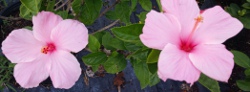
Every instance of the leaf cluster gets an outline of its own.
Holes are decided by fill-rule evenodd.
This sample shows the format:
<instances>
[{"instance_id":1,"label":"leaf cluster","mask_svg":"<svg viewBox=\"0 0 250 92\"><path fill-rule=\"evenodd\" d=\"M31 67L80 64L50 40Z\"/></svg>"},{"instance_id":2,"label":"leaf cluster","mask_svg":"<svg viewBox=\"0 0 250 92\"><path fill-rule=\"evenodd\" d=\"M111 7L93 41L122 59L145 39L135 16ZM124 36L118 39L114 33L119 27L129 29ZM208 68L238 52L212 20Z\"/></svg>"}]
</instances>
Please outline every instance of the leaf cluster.
<instances>
[{"instance_id":1,"label":"leaf cluster","mask_svg":"<svg viewBox=\"0 0 250 92\"><path fill-rule=\"evenodd\" d=\"M9 87L10 82L11 78L14 78L12 77L13 73L13 70L14 64L13 64L3 56L0 56L0 63L1 61L0 66L0 90L3 90L6 86ZM13 92L14 91L16 90L12 88Z\"/></svg>"},{"instance_id":2,"label":"leaf cluster","mask_svg":"<svg viewBox=\"0 0 250 92\"><path fill-rule=\"evenodd\" d=\"M250 86L249 88L250 80L250 61L249 57L245 54L239 51L234 50L230 51L234 54L234 60L237 65L242 67L245 68L244 75L245 73L245 79L243 80L237 80L236 83L239 88L245 91L250 91Z\"/></svg>"},{"instance_id":3,"label":"leaf cluster","mask_svg":"<svg viewBox=\"0 0 250 92\"><path fill-rule=\"evenodd\" d=\"M232 3L224 9L227 11L231 16L232 16L240 20L243 24L246 29L250 29L250 0L247 0L240 6L234 3Z\"/></svg>"}]
</instances>

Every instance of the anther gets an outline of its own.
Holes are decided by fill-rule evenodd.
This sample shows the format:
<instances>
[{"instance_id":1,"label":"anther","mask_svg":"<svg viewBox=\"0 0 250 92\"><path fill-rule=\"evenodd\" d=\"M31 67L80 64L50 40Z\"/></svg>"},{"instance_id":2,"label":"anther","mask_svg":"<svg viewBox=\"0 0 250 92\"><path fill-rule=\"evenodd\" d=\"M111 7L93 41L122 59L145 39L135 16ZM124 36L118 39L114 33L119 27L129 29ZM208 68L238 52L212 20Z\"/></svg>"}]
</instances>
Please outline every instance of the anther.
<instances>
[{"instance_id":1,"label":"anther","mask_svg":"<svg viewBox=\"0 0 250 92\"><path fill-rule=\"evenodd\" d=\"M196 22L203 22L203 18L200 14L196 19L195 17Z\"/></svg>"},{"instance_id":2,"label":"anther","mask_svg":"<svg viewBox=\"0 0 250 92\"><path fill-rule=\"evenodd\" d=\"M54 45L52 44L47 44L49 45L45 46L41 49L41 53L47 54L48 52L52 52L56 49Z\"/></svg>"}]
</instances>

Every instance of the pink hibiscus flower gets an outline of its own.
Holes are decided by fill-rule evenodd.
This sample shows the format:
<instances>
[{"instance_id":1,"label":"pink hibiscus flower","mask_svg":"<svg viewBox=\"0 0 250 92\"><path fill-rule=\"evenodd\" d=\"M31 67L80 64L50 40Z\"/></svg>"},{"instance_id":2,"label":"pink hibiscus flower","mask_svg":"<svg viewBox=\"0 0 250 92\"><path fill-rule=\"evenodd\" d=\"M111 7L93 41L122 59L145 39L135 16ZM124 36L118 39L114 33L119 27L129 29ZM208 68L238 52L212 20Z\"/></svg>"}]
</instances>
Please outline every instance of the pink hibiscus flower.
<instances>
[{"instance_id":1,"label":"pink hibiscus flower","mask_svg":"<svg viewBox=\"0 0 250 92\"><path fill-rule=\"evenodd\" d=\"M144 27L143 28L143 32L140 36L141 41L148 47L155 49L162 50L159 57L158 64L158 77L164 81L168 79L172 79L181 81L185 81L192 84L199 79L201 72L210 77L219 81L227 82L231 74L234 64L233 57L232 53L228 51L222 43L226 40L240 32L243 27L242 23L237 20L224 11L220 6L216 6L212 8L205 10L201 12L195 0L161 0L162 8L163 6L164 13L160 13L153 10L148 13L146 18Z\"/></svg>"},{"instance_id":2,"label":"pink hibiscus flower","mask_svg":"<svg viewBox=\"0 0 250 92\"><path fill-rule=\"evenodd\" d=\"M7 38L3 41L2 45L2 49L5 56L13 63L17 63L14 69L14 76L16 80L22 87L27 88L37 87L40 83L50 76L54 87L57 88L69 88L73 86L78 79L81 73L80 63L77 60L70 52L78 52L85 48L88 42L88 31L84 24L75 20L69 19L64 20L59 16L49 12L42 11L32 18L33 26L33 31L25 29L18 29L11 32Z\"/></svg>"}]
</instances>

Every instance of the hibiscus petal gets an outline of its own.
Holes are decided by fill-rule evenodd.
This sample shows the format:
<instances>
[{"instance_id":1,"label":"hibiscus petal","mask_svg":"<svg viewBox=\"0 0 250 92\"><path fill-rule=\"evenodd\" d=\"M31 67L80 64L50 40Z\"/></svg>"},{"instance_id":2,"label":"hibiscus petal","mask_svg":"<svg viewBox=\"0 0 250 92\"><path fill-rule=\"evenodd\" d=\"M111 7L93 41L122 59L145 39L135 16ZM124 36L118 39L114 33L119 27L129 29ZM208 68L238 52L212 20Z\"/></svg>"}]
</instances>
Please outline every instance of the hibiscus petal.
<instances>
[{"instance_id":1,"label":"hibiscus petal","mask_svg":"<svg viewBox=\"0 0 250 92\"><path fill-rule=\"evenodd\" d=\"M171 44L167 44L160 54L158 64L158 72L159 76L162 80L166 81L167 77L168 78L181 81L186 81L187 83L191 83L191 85L196 81L198 80L200 75L200 71L195 68L192 63L189 59L188 57L188 53L185 52L181 50L177 47L176 46Z\"/></svg>"},{"instance_id":2,"label":"hibiscus petal","mask_svg":"<svg viewBox=\"0 0 250 92\"><path fill-rule=\"evenodd\" d=\"M37 87L39 84L40 83L46 79L47 77L48 79L49 73L48 71L49 67L49 63L50 63L47 59L47 57L45 57L37 59L32 62L18 63L14 68L14 75L15 79L22 87L27 88Z\"/></svg>"},{"instance_id":3,"label":"hibiscus petal","mask_svg":"<svg viewBox=\"0 0 250 92\"><path fill-rule=\"evenodd\" d=\"M195 18L199 16L200 10L196 1L194 0L160 0L165 14L172 14L177 17L181 25L182 31L183 31L182 35L186 37L191 32L193 27L195 23Z\"/></svg>"},{"instance_id":4,"label":"hibiscus petal","mask_svg":"<svg viewBox=\"0 0 250 92\"><path fill-rule=\"evenodd\" d=\"M50 77L53 83L53 86L56 88L65 88L67 89L72 87L78 79L80 77L81 71L80 65L76 58L71 54L69 52L63 51L58 51L54 53L53 54L51 58L52 60L51 64L51 68Z\"/></svg>"},{"instance_id":5,"label":"hibiscus petal","mask_svg":"<svg viewBox=\"0 0 250 92\"><path fill-rule=\"evenodd\" d=\"M63 49L70 50L68 51L78 52L85 48L88 43L88 31L84 24L81 23L75 20L67 19L68 20L64 20L58 24L52 32L51 37L51 38L55 43L57 46Z\"/></svg>"},{"instance_id":6,"label":"hibiscus petal","mask_svg":"<svg viewBox=\"0 0 250 92\"><path fill-rule=\"evenodd\" d=\"M146 18L144 27L143 28L143 32L140 36L140 38L144 45L145 45L151 48L162 50L167 43L177 44L179 43L179 39L180 25L177 19L173 16L169 14L166 17L163 13L159 13L153 10L147 14L147 18Z\"/></svg>"},{"instance_id":7,"label":"hibiscus petal","mask_svg":"<svg viewBox=\"0 0 250 92\"><path fill-rule=\"evenodd\" d=\"M199 45L195 47L193 51L189 54L190 59L196 68L200 70L203 73L208 76L212 78L220 81L227 82L232 72L232 70L234 66L233 54L227 50L226 50L225 46L221 44L216 44L218 45Z\"/></svg>"},{"instance_id":8,"label":"hibiscus petal","mask_svg":"<svg viewBox=\"0 0 250 92\"><path fill-rule=\"evenodd\" d=\"M39 13L38 12L37 16L33 16L32 20L33 24L33 29L34 35L38 40L46 42L51 42L50 38L51 32L55 26L63 20L61 17L51 12L47 12L43 11Z\"/></svg>"},{"instance_id":9,"label":"hibiscus petal","mask_svg":"<svg viewBox=\"0 0 250 92\"><path fill-rule=\"evenodd\" d=\"M215 7L205 10L203 14L202 12L203 21L202 21L200 26L197 30L196 34L194 36L194 40L201 43L210 44L218 44L223 43L223 42L231 37L235 36L236 34L240 32L243 27L242 23L238 20L237 19L232 17L219 6L215 6Z\"/></svg>"},{"instance_id":10,"label":"hibiscus petal","mask_svg":"<svg viewBox=\"0 0 250 92\"><path fill-rule=\"evenodd\" d=\"M12 63L29 62L33 61L34 60L38 57L37 56L41 55L41 49L43 45L44 44L35 39L32 33L32 31L25 29L19 29L11 32L8 36L2 43L2 47L3 53Z\"/></svg>"}]
</instances>

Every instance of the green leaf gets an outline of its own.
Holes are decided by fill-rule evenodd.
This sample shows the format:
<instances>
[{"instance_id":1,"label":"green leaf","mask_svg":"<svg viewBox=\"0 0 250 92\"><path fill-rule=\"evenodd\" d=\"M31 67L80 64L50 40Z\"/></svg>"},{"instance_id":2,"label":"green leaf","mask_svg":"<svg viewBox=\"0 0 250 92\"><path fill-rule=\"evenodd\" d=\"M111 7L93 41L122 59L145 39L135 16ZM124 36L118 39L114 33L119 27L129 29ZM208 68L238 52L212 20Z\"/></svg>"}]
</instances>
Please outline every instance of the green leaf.
<instances>
[{"instance_id":1,"label":"green leaf","mask_svg":"<svg viewBox=\"0 0 250 92\"><path fill-rule=\"evenodd\" d=\"M150 0L139 0L139 4L141 5L144 10L149 11L152 9L152 4Z\"/></svg>"},{"instance_id":2,"label":"green leaf","mask_svg":"<svg viewBox=\"0 0 250 92\"><path fill-rule=\"evenodd\" d=\"M48 0L47 6L46 9L48 11L54 11L55 1L56 0Z\"/></svg>"},{"instance_id":3,"label":"green leaf","mask_svg":"<svg viewBox=\"0 0 250 92\"><path fill-rule=\"evenodd\" d=\"M20 0L22 4L23 5L30 11L34 14L36 15L39 11L41 4L41 0Z\"/></svg>"},{"instance_id":4,"label":"green leaf","mask_svg":"<svg viewBox=\"0 0 250 92\"><path fill-rule=\"evenodd\" d=\"M247 69L244 71L245 75L250 77L250 69Z\"/></svg>"},{"instance_id":5,"label":"green leaf","mask_svg":"<svg viewBox=\"0 0 250 92\"><path fill-rule=\"evenodd\" d=\"M238 65L244 68L250 68L250 60L248 56L241 52L233 50L234 51L230 51L234 54L234 62Z\"/></svg>"},{"instance_id":6,"label":"green leaf","mask_svg":"<svg viewBox=\"0 0 250 92\"><path fill-rule=\"evenodd\" d=\"M92 71L95 72L98 70L99 66L100 65L91 65Z\"/></svg>"},{"instance_id":7,"label":"green leaf","mask_svg":"<svg viewBox=\"0 0 250 92\"><path fill-rule=\"evenodd\" d=\"M100 11L102 7L102 0L74 0L72 3L72 8L77 15L78 17L79 15L79 20L84 23L84 24L89 25L93 24L95 20L99 17Z\"/></svg>"},{"instance_id":8,"label":"green leaf","mask_svg":"<svg viewBox=\"0 0 250 92\"><path fill-rule=\"evenodd\" d=\"M199 80L198 79L199 83L200 83L212 92L220 92L220 88L218 82L210 78L203 74L201 74Z\"/></svg>"},{"instance_id":9,"label":"green leaf","mask_svg":"<svg viewBox=\"0 0 250 92\"><path fill-rule=\"evenodd\" d=\"M234 17L238 17L238 12L240 9L240 8L237 4L231 3L229 8L228 6L226 9L226 10L229 14L230 12L230 15Z\"/></svg>"},{"instance_id":10,"label":"green leaf","mask_svg":"<svg viewBox=\"0 0 250 92\"><path fill-rule=\"evenodd\" d=\"M25 19L30 20L31 20L31 19L33 15L31 11L26 8L22 3L20 7L20 12L19 16Z\"/></svg>"},{"instance_id":11,"label":"green leaf","mask_svg":"<svg viewBox=\"0 0 250 92\"><path fill-rule=\"evenodd\" d=\"M242 17L237 18L242 22L245 28L250 29L250 14L246 14Z\"/></svg>"},{"instance_id":12,"label":"green leaf","mask_svg":"<svg viewBox=\"0 0 250 92\"><path fill-rule=\"evenodd\" d=\"M115 36L123 41L128 42L133 42L137 43L141 41L140 40L139 36L142 32L142 29L144 25L142 24L132 24L132 25L121 27L112 28L111 30L112 32Z\"/></svg>"},{"instance_id":13,"label":"green leaf","mask_svg":"<svg viewBox=\"0 0 250 92\"><path fill-rule=\"evenodd\" d=\"M160 12L163 12L162 7L160 0L156 0L157 4L159 8Z\"/></svg>"},{"instance_id":14,"label":"green leaf","mask_svg":"<svg viewBox=\"0 0 250 92\"><path fill-rule=\"evenodd\" d=\"M149 70L152 74L156 73L158 68L157 65L157 63L147 63Z\"/></svg>"},{"instance_id":15,"label":"green leaf","mask_svg":"<svg viewBox=\"0 0 250 92\"><path fill-rule=\"evenodd\" d=\"M129 51L134 52L142 48L142 46L139 46L134 43L128 42L124 42L124 44L125 48Z\"/></svg>"},{"instance_id":16,"label":"green leaf","mask_svg":"<svg viewBox=\"0 0 250 92\"><path fill-rule=\"evenodd\" d=\"M146 87L147 87L150 82L150 73L147 66L146 62L141 62L137 63L132 63L133 65L134 71L136 76L140 82L141 88L142 89ZM130 62L134 62L136 61L132 61Z\"/></svg>"},{"instance_id":17,"label":"green leaf","mask_svg":"<svg viewBox=\"0 0 250 92\"><path fill-rule=\"evenodd\" d=\"M154 63L158 62L159 55L161 51L153 49L152 50L149 55L147 59L147 63Z\"/></svg>"},{"instance_id":18,"label":"green leaf","mask_svg":"<svg viewBox=\"0 0 250 92\"><path fill-rule=\"evenodd\" d=\"M148 55L149 49L142 49L138 50L130 55L129 57L132 57L138 60L145 61L146 61Z\"/></svg>"},{"instance_id":19,"label":"green leaf","mask_svg":"<svg viewBox=\"0 0 250 92\"><path fill-rule=\"evenodd\" d=\"M140 20L141 23L145 23L146 15L148 12L142 12L138 15L137 16Z\"/></svg>"},{"instance_id":20,"label":"green leaf","mask_svg":"<svg viewBox=\"0 0 250 92\"><path fill-rule=\"evenodd\" d=\"M231 2L230 7L232 11L232 16L238 16L238 12L240 9L240 7L236 4L232 3Z\"/></svg>"},{"instance_id":21,"label":"green leaf","mask_svg":"<svg viewBox=\"0 0 250 92\"><path fill-rule=\"evenodd\" d=\"M30 30L31 32L32 28L31 26L30 26L26 26L23 28Z\"/></svg>"},{"instance_id":22,"label":"green leaf","mask_svg":"<svg viewBox=\"0 0 250 92\"><path fill-rule=\"evenodd\" d=\"M110 56L106 62L105 62L103 66L104 66L105 70L109 73L114 74L119 72L123 70L123 68L124 70L127 64L127 62L125 58L122 54L120 54L117 52L112 52L111 56Z\"/></svg>"},{"instance_id":23,"label":"green leaf","mask_svg":"<svg viewBox=\"0 0 250 92\"><path fill-rule=\"evenodd\" d=\"M250 9L250 3L245 3L241 6L244 7L246 9Z\"/></svg>"},{"instance_id":24,"label":"green leaf","mask_svg":"<svg viewBox=\"0 0 250 92\"><path fill-rule=\"evenodd\" d=\"M130 15L131 15L134 10L136 9L137 1L138 0L131 0L131 8L129 16Z\"/></svg>"},{"instance_id":25,"label":"green leaf","mask_svg":"<svg viewBox=\"0 0 250 92\"><path fill-rule=\"evenodd\" d=\"M246 1L250 3L250 0L246 0Z\"/></svg>"},{"instance_id":26,"label":"green leaf","mask_svg":"<svg viewBox=\"0 0 250 92\"><path fill-rule=\"evenodd\" d=\"M101 31L103 32L98 32L94 34L93 34L98 40L101 45L102 43L102 39L103 35L107 32Z\"/></svg>"},{"instance_id":27,"label":"green leaf","mask_svg":"<svg viewBox=\"0 0 250 92\"><path fill-rule=\"evenodd\" d=\"M63 19L67 19L68 17L68 12L66 11L57 11L56 14L61 16Z\"/></svg>"},{"instance_id":28,"label":"green leaf","mask_svg":"<svg viewBox=\"0 0 250 92\"><path fill-rule=\"evenodd\" d=\"M126 49L123 42L122 41L118 39L113 37L109 32L106 32L103 36L102 41L102 45L106 48L110 50L116 50L114 49L122 50L126 50Z\"/></svg>"},{"instance_id":29,"label":"green leaf","mask_svg":"<svg viewBox=\"0 0 250 92\"><path fill-rule=\"evenodd\" d=\"M160 82L160 80L157 73L153 73L155 74L151 74L150 77L150 81L149 85L152 86L153 86Z\"/></svg>"},{"instance_id":30,"label":"green leaf","mask_svg":"<svg viewBox=\"0 0 250 92\"><path fill-rule=\"evenodd\" d=\"M107 60L107 55L103 52L97 52L95 53L91 53L87 55L82 57L83 62L88 65L97 65L101 64Z\"/></svg>"},{"instance_id":31,"label":"green leaf","mask_svg":"<svg viewBox=\"0 0 250 92\"><path fill-rule=\"evenodd\" d=\"M250 81L244 80L237 80L236 83L239 88L244 91L250 91L250 86L249 88Z\"/></svg>"},{"instance_id":32,"label":"green leaf","mask_svg":"<svg viewBox=\"0 0 250 92\"><path fill-rule=\"evenodd\" d=\"M88 40L89 44L88 42L88 48L89 48L91 52L98 52L99 51L101 46L98 40L95 36L91 35L89 35L89 40L88 38L89 42Z\"/></svg>"},{"instance_id":33,"label":"green leaf","mask_svg":"<svg viewBox=\"0 0 250 92\"><path fill-rule=\"evenodd\" d=\"M112 20L115 20L120 19L120 21L121 21L128 24L130 23L130 11L131 13L130 7L131 9L130 5L130 1L123 1L121 2L116 5L114 10L112 11L108 11L105 15L106 17Z\"/></svg>"}]
</instances>

